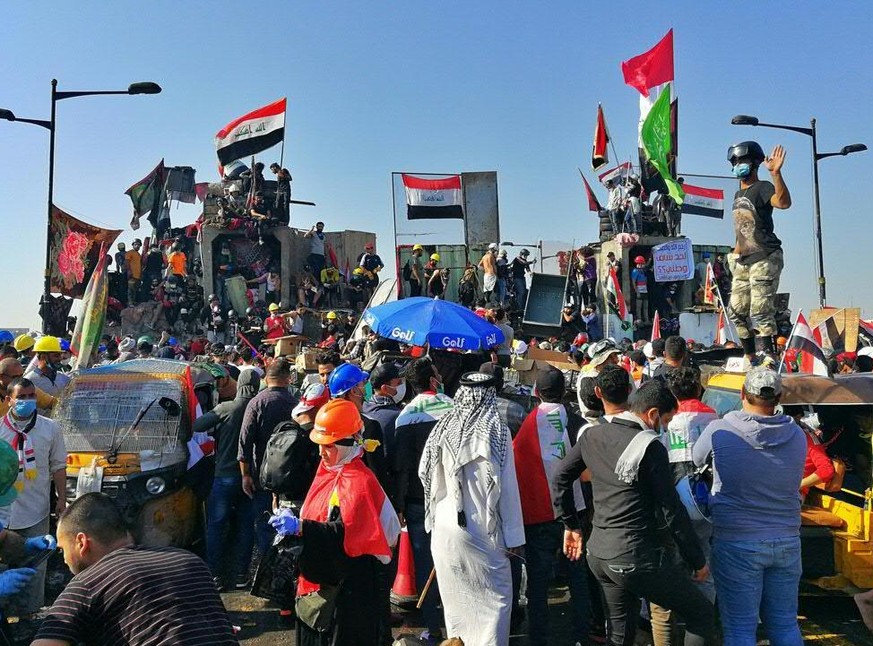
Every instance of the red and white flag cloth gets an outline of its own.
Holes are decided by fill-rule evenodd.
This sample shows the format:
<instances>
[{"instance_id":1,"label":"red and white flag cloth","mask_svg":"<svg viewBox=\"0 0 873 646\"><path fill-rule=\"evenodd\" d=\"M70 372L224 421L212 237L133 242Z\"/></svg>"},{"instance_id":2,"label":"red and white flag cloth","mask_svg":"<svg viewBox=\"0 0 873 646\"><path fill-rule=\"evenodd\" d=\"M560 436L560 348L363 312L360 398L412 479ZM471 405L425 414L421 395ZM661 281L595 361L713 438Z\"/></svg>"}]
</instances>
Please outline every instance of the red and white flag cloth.
<instances>
[{"instance_id":1,"label":"red and white flag cloth","mask_svg":"<svg viewBox=\"0 0 873 646\"><path fill-rule=\"evenodd\" d=\"M659 310L656 309L655 314L653 318L652 325L652 332L650 341L654 341L661 338L660 323L660 319Z\"/></svg>"},{"instance_id":2,"label":"red and white flag cloth","mask_svg":"<svg viewBox=\"0 0 873 646\"><path fill-rule=\"evenodd\" d=\"M400 530L399 520L387 496L370 469L369 469L358 455L339 468L327 468L321 461L300 513L300 519L326 523L333 508L338 507L341 520L344 526L343 550L346 556L353 558L365 555L372 555L385 565L391 561L392 548L398 541ZM301 575L298 580L297 596L317 591L321 587Z\"/></svg>"},{"instance_id":3,"label":"red and white flag cloth","mask_svg":"<svg viewBox=\"0 0 873 646\"><path fill-rule=\"evenodd\" d=\"M683 183L683 189L685 193L685 199L681 207L682 213L722 219L724 218L724 190L699 187Z\"/></svg>"},{"instance_id":4,"label":"red and white flag cloth","mask_svg":"<svg viewBox=\"0 0 873 646\"><path fill-rule=\"evenodd\" d=\"M215 137L215 145L220 164L224 166L235 160L250 156L267 149L283 141L284 137L287 98L284 98L248 113L232 121L219 131Z\"/></svg>"},{"instance_id":5,"label":"red and white flag cloth","mask_svg":"<svg viewBox=\"0 0 873 646\"><path fill-rule=\"evenodd\" d=\"M606 281L606 297L607 303L611 311L619 316L622 321L626 320L627 312L627 307L615 269L616 268L610 268Z\"/></svg>"},{"instance_id":6,"label":"red and white flag cloth","mask_svg":"<svg viewBox=\"0 0 873 646\"><path fill-rule=\"evenodd\" d=\"M610 139L603 111L602 106L598 105L597 117L594 135L592 157L592 170L596 171L603 166L609 163L608 150L608 146Z\"/></svg>"},{"instance_id":7,"label":"red and white flag cloth","mask_svg":"<svg viewBox=\"0 0 873 646\"><path fill-rule=\"evenodd\" d=\"M832 315L817 325L813 333L823 350L826 350L834 354L839 354L845 351L845 335L839 331L835 318L839 314L844 310L838 310Z\"/></svg>"},{"instance_id":8,"label":"red and white flag cloth","mask_svg":"<svg viewBox=\"0 0 873 646\"><path fill-rule=\"evenodd\" d=\"M703 302L706 304L713 305L716 303L716 293L714 281L714 272L711 263L707 263L706 268L706 272L704 286Z\"/></svg>"},{"instance_id":9,"label":"red and white flag cloth","mask_svg":"<svg viewBox=\"0 0 873 646\"><path fill-rule=\"evenodd\" d=\"M664 37L652 49L621 63L625 83L639 91L643 97L649 97L649 89L674 80L673 31L671 28Z\"/></svg>"},{"instance_id":10,"label":"red and white flag cloth","mask_svg":"<svg viewBox=\"0 0 873 646\"><path fill-rule=\"evenodd\" d=\"M555 498L554 479L559 464L571 447L567 427L567 412L563 405L555 403L542 403L526 417L513 441L514 457L524 525L531 525L557 520L555 508L552 502ZM577 510L586 508L578 478L573 484L573 492Z\"/></svg>"},{"instance_id":11,"label":"red and white flag cloth","mask_svg":"<svg viewBox=\"0 0 873 646\"><path fill-rule=\"evenodd\" d=\"M598 176L598 180L603 184L610 180L620 179L630 174L632 169L632 165L630 161L623 163L616 167L608 170Z\"/></svg>"},{"instance_id":12,"label":"red and white flag cloth","mask_svg":"<svg viewBox=\"0 0 873 646\"><path fill-rule=\"evenodd\" d=\"M590 211L598 213L603 209L599 202L590 185L581 170L580 168L579 170L586 191L586 195L588 202L588 206Z\"/></svg>"},{"instance_id":13,"label":"red and white flag cloth","mask_svg":"<svg viewBox=\"0 0 873 646\"><path fill-rule=\"evenodd\" d=\"M728 341L727 328L725 324L724 310L723 308L719 310L718 314L715 337L714 341L716 344L723 345Z\"/></svg>"},{"instance_id":14,"label":"red and white flag cloth","mask_svg":"<svg viewBox=\"0 0 873 646\"><path fill-rule=\"evenodd\" d=\"M427 179L405 174L401 174L406 195L407 209L407 219L411 220L422 219L464 219L461 178L459 174L440 179Z\"/></svg>"},{"instance_id":15,"label":"red and white flag cloth","mask_svg":"<svg viewBox=\"0 0 873 646\"><path fill-rule=\"evenodd\" d=\"M799 312L796 322L786 346L786 350L794 349L802 353L801 364L801 372L824 376L829 376L826 359L820 344L816 339L802 312ZM784 362L779 371L784 373Z\"/></svg>"}]
</instances>

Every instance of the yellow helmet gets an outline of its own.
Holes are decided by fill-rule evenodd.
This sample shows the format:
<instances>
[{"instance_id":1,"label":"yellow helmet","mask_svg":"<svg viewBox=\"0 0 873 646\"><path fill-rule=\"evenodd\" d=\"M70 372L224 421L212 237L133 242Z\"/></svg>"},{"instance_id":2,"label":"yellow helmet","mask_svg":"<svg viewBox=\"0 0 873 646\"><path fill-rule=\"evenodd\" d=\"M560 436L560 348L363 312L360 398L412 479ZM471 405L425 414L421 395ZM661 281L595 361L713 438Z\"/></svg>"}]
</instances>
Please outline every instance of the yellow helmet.
<instances>
[{"instance_id":1,"label":"yellow helmet","mask_svg":"<svg viewBox=\"0 0 873 646\"><path fill-rule=\"evenodd\" d=\"M60 353L61 351L60 341L57 337L45 335L36 340L33 348L36 353Z\"/></svg>"},{"instance_id":2,"label":"yellow helmet","mask_svg":"<svg viewBox=\"0 0 873 646\"><path fill-rule=\"evenodd\" d=\"M415 244L412 249L413 253L415 251L422 250L423 252L423 246L420 244Z\"/></svg>"},{"instance_id":3,"label":"yellow helmet","mask_svg":"<svg viewBox=\"0 0 873 646\"><path fill-rule=\"evenodd\" d=\"M13 346L16 351L21 352L27 351L34 347L35 343L34 338L28 334L21 334L15 338L13 342Z\"/></svg>"},{"instance_id":4,"label":"yellow helmet","mask_svg":"<svg viewBox=\"0 0 873 646\"><path fill-rule=\"evenodd\" d=\"M353 270L353 274L358 275L363 275L364 273L364 269L361 267L357 267Z\"/></svg>"},{"instance_id":5,"label":"yellow helmet","mask_svg":"<svg viewBox=\"0 0 873 646\"><path fill-rule=\"evenodd\" d=\"M438 253L435 253L431 254L430 258L432 261L439 262L440 260L440 256Z\"/></svg>"},{"instance_id":6,"label":"yellow helmet","mask_svg":"<svg viewBox=\"0 0 873 646\"><path fill-rule=\"evenodd\" d=\"M271 303L268 307L268 311L272 312L277 311L279 310L279 306L275 303Z\"/></svg>"},{"instance_id":7,"label":"yellow helmet","mask_svg":"<svg viewBox=\"0 0 873 646\"><path fill-rule=\"evenodd\" d=\"M333 320L337 319L337 315L335 311L329 311L326 316L327 321L328 320Z\"/></svg>"}]
</instances>

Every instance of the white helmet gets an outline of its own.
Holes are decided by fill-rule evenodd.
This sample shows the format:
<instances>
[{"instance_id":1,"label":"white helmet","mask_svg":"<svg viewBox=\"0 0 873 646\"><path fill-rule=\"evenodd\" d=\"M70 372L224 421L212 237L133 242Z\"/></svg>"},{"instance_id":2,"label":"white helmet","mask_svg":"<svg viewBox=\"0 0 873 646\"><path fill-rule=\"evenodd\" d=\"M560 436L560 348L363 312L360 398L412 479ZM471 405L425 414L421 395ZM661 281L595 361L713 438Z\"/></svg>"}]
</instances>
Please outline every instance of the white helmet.
<instances>
[{"instance_id":1,"label":"white helmet","mask_svg":"<svg viewBox=\"0 0 873 646\"><path fill-rule=\"evenodd\" d=\"M497 243L491 243L488 245L488 249L491 250L497 250L498 248L498 247Z\"/></svg>"},{"instance_id":2,"label":"white helmet","mask_svg":"<svg viewBox=\"0 0 873 646\"><path fill-rule=\"evenodd\" d=\"M229 187L228 191L231 193L238 193L240 192L240 188L237 184L233 184Z\"/></svg>"}]
</instances>

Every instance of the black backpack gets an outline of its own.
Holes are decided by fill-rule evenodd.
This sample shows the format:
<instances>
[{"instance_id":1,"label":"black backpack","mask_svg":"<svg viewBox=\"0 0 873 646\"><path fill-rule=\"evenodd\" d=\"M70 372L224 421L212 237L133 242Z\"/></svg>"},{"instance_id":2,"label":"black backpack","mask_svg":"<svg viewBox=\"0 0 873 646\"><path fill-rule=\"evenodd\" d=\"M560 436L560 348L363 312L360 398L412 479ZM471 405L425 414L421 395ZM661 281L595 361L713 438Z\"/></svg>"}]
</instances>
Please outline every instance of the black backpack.
<instances>
[{"instance_id":1,"label":"black backpack","mask_svg":"<svg viewBox=\"0 0 873 646\"><path fill-rule=\"evenodd\" d=\"M317 469L319 456L317 446L309 439L308 432L294 421L285 421L277 425L268 441L260 469L259 481L262 488L287 497L292 500L304 500Z\"/></svg>"},{"instance_id":2,"label":"black backpack","mask_svg":"<svg viewBox=\"0 0 873 646\"><path fill-rule=\"evenodd\" d=\"M412 276L412 272L409 260L407 260L402 269L402 277L403 281L409 282Z\"/></svg>"}]
</instances>

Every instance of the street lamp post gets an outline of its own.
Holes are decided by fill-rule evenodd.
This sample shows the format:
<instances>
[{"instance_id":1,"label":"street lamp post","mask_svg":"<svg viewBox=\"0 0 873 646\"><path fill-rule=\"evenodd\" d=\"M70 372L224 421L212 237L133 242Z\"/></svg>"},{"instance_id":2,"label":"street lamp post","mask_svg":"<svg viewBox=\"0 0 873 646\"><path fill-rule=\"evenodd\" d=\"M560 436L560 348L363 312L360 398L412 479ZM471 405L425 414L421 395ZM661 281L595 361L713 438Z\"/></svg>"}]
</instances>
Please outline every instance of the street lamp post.
<instances>
[{"instance_id":1,"label":"street lamp post","mask_svg":"<svg viewBox=\"0 0 873 646\"><path fill-rule=\"evenodd\" d=\"M151 82L139 82L131 84L127 90L109 91L57 91L57 79L51 79L51 108L49 121L23 118L19 118L10 110L0 109L0 119L33 124L48 129L50 133L47 203L46 241L44 283L44 291L41 300L41 314L43 322L43 332L47 331L45 308L48 304L51 291L50 255L51 251L51 228L53 204L53 192L56 123L56 103L60 100L85 96L102 95L122 95L157 94L161 92L161 88L158 84Z\"/></svg>"},{"instance_id":2,"label":"street lamp post","mask_svg":"<svg viewBox=\"0 0 873 646\"><path fill-rule=\"evenodd\" d=\"M542 262L543 258L542 249L542 239L536 243L526 244L516 243L509 241L505 241L500 243L501 246L516 247L535 247L538 251L538 257L535 262L539 264L541 271L543 266Z\"/></svg>"},{"instance_id":3,"label":"street lamp post","mask_svg":"<svg viewBox=\"0 0 873 646\"><path fill-rule=\"evenodd\" d=\"M759 126L787 130L804 134L811 137L813 162L814 206L815 230L818 260L818 279L820 307L824 308L826 304L826 281L824 271L824 264L821 213L820 208L819 173L818 164L819 160L834 156L844 156L856 152L861 152L867 150L867 145L859 143L845 146L838 152L819 153L817 145L816 118L811 119L809 128L799 126L765 123L760 122L758 118L750 115L736 115L731 120L731 124L738 125Z\"/></svg>"}]
</instances>

